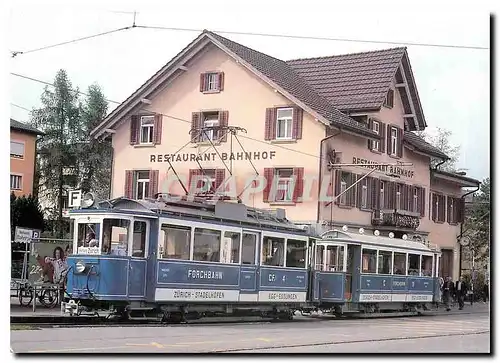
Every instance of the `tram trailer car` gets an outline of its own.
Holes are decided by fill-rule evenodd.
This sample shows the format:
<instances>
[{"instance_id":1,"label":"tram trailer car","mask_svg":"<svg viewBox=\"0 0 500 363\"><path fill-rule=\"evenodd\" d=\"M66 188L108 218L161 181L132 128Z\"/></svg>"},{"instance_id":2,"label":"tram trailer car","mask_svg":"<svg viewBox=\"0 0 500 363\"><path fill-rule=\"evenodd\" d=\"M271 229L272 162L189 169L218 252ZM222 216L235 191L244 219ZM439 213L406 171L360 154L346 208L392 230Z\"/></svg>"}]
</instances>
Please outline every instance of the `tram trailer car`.
<instances>
[{"instance_id":1,"label":"tram trailer car","mask_svg":"<svg viewBox=\"0 0 500 363\"><path fill-rule=\"evenodd\" d=\"M215 204L199 200L191 201L166 195L156 200L135 200L120 198L98 203L91 194L85 196L83 203L88 207L70 211L74 231L73 254L68 257L67 293L70 300L63 309L70 315L100 311L120 315L125 318L142 317L160 317L167 321L189 319L211 314L256 314L291 319L292 313L308 305L310 239L307 231L286 220L284 210L272 212L248 208L243 204L219 201Z\"/></svg>"},{"instance_id":2,"label":"tram trailer car","mask_svg":"<svg viewBox=\"0 0 500 363\"><path fill-rule=\"evenodd\" d=\"M310 312L317 309L337 314L374 313L385 311L411 311L437 300L437 277L439 254L420 243L384 237L350 233L333 230L319 237L289 222L283 210L272 212L250 208L240 204L220 201L214 204L203 200L190 201L173 196L141 201L119 198L98 203L90 193L83 202L87 207L70 212L74 228L73 254L68 257L67 291L70 301L65 304L65 312L71 315L85 313L110 313L126 318L161 318L165 321L177 321L215 315L256 315L291 319L295 310Z\"/></svg>"}]
</instances>

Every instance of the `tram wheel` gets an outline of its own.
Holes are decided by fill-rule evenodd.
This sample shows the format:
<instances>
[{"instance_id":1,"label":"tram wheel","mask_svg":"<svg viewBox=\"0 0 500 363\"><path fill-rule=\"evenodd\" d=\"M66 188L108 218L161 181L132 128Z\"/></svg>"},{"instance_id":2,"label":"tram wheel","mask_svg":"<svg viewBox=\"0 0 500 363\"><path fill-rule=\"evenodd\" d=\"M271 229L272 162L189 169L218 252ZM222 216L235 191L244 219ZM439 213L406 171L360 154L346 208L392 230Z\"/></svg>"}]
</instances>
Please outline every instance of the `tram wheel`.
<instances>
[{"instance_id":1,"label":"tram wheel","mask_svg":"<svg viewBox=\"0 0 500 363\"><path fill-rule=\"evenodd\" d=\"M45 290L44 290L40 297L40 301L44 307L49 308L53 308L57 305L58 301L58 293L59 292L47 289Z\"/></svg>"},{"instance_id":2,"label":"tram wheel","mask_svg":"<svg viewBox=\"0 0 500 363\"><path fill-rule=\"evenodd\" d=\"M33 299L33 290L29 287L20 287L19 292L19 301L21 306L25 307L29 306Z\"/></svg>"}]
</instances>

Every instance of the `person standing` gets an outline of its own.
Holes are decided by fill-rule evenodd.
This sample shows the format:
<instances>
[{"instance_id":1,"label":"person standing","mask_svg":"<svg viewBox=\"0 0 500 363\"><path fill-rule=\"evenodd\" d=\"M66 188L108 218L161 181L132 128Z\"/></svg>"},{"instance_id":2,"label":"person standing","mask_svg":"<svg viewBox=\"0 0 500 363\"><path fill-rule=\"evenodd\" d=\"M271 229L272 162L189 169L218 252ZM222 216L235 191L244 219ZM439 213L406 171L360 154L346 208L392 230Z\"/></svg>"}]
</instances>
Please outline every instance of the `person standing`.
<instances>
[{"instance_id":1,"label":"person standing","mask_svg":"<svg viewBox=\"0 0 500 363\"><path fill-rule=\"evenodd\" d=\"M464 299L466 295L467 291L467 287L462 276L461 275L459 279L456 283L455 286L455 290L459 306L459 310L462 310L464 306Z\"/></svg>"},{"instance_id":2,"label":"person standing","mask_svg":"<svg viewBox=\"0 0 500 363\"><path fill-rule=\"evenodd\" d=\"M443 288L443 297L446 308L446 311L450 311L450 304L452 296L454 285L450 277L448 276L447 276L444 283Z\"/></svg>"}]
</instances>

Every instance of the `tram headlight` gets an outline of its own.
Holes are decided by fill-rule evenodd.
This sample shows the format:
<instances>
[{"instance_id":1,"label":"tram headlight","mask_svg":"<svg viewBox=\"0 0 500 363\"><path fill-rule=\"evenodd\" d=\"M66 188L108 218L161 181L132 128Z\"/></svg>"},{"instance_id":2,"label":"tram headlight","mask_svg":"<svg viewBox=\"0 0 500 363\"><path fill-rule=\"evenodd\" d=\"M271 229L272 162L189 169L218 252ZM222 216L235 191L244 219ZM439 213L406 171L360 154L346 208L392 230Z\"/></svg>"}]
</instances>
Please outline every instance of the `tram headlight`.
<instances>
[{"instance_id":1,"label":"tram headlight","mask_svg":"<svg viewBox=\"0 0 500 363\"><path fill-rule=\"evenodd\" d=\"M85 263L82 261L78 261L75 265L75 269L77 273L81 273L84 272L84 271L86 267Z\"/></svg>"},{"instance_id":2,"label":"tram headlight","mask_svg":"<svg viewBox=\"0 0 500 363\"><path fill-rule=\"evenodd\" d=\"M89 208L93 206L95 202L95 198L93 194L89 192L83 196L81 204L83 208Z\"/></svg>"}]
</instances>

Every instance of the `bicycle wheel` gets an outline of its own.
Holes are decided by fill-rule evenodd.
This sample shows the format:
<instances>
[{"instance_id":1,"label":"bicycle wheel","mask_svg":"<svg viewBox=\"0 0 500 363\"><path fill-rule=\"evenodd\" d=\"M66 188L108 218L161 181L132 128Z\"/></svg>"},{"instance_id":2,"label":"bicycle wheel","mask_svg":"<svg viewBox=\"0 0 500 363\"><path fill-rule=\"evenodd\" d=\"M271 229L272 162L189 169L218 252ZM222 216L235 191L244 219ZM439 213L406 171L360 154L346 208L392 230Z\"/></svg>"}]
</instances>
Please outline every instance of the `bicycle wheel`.
<instances>
[{"instance_id":1,"label":"bicycle wheel","mask_svg":"<svg viewBox=\"0 0 500 363\"><path fill-rule=\"evenodd\" d=\"M21 306L25 307L29 306L33 299L33 291L31 287L25 287L21 286L19 289L19 301Z\"/></svg>"},{"instance_id":2,"label":"bicycle wheel","mask_svg":"<svg viewBox=\"0 0 500 363\"><path fill-rule=\"evenodd\" d=\"M58 291L56 291L49 289L45 289L41 292L40 296L41 298L40 300L43 306L47 308L52 308L56 306L58 302Z\"/></svg>"}]
</instances>

